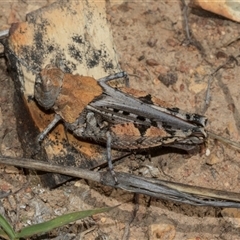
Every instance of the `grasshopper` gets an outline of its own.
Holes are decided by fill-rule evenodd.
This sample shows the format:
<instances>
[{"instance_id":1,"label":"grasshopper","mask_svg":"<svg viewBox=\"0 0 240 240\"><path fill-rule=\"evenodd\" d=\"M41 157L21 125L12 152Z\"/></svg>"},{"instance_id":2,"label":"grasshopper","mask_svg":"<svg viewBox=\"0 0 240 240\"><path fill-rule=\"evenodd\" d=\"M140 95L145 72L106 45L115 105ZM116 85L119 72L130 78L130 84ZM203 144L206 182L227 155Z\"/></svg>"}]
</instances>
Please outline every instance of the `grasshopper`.
<instances>
[{"instance_id":1,"label":"grasshopper","mask_svg":"<svg viewBox=\"0 0 240 240\"><path fill-rule=\"evenodd\" d=\"M115 88L108 84L110 81L121 78L125 78L128 82L128 76L126 72L121 72L96 80L91 77L87 77L65 73L57 67L48 64L40 73L36 79L35 83L34 96L39 105L46 109L53 109L55 113L54 119L38 137L39 144L59 121L63 121L65 127L76 136L85 139L92 139L93 141L106 144L108 165L117 185L117 180L113 168L111 157L111 149L136 150L147 149L162 146L168 146L183 149L188 151L204 143L207 136L205 129L207 121L206 117L196 114L186 113L177 108L167 108L162 101L146 93L137 91L130 88Z\"/></svg>"}]
</instances>

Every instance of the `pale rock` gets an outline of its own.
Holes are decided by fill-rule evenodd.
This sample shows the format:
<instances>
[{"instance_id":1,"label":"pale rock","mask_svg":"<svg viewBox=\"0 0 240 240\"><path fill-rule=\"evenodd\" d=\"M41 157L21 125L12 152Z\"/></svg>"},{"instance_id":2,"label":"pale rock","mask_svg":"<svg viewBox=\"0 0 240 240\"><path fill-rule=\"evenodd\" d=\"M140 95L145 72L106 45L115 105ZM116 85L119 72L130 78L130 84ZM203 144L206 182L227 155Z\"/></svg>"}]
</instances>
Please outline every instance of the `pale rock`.
<instances>
[{"instance_id":1,"label":"pale rock","mask_svg":"<svg viewBox=\"0 0 240 240\"><path fill-rule=\"evenodd\" d=\"M107 217L103 217L100 219L101 223L105 223L107 219L105 218Z\"/></svg>"},{"instance_id":2,"label":"pale rock","mask_svg":"<svg viewBox=\"0 0 240 240\"><path fill-rule=\"evenodd\" d=\"M206 10L225 17L232 20L239 22L240 22L240 0L234 0L236 1L228 0L219 0L215 1L209 0L192 0L192 4L196 6L198 6Z\"/></svg>"},{"instance_id":3,"label":"pale rock","mask_svg":"<svg viewBox=\"0 0 240 240\"><path fill-rule=\"evenodd\" d=\"M19 172L19 171L16 167L12 166L6 166L5 168L5 172L8 174L18 174Z\"/></svg>"},{"instance_id":4,"label":"pale rock","mask_svg":"<svg viewBox=\"0 0 240 240\"><path fill-rule=\"evenodd\" d=\"M149 227L149 240L172 240L174 239L176 234L176 230L174 225L169 223L158 223L154 224L151 224Z\"/></svg>"},{"instance_id":5,"label":"pale rock","mask_svg":"<svg viewBox=\"0 0 240 240\"><path fill-rule=\"evenodd\" d=\"M226 208L222 210L221 213L225 221L226 221L232 224L234 227L239 228L240 226L240 209L232 208Z\"/></svg>"},{"instance_id":6,"label":"pale rock","mask_svg":"<svg viewBox=\"0 0 240 240\"><path fill-rule=\"evenodd\" d=\"M207 89L207 81L203 82L204 77L207 73L205 68L201 66L199 66L195 69L190 71L191 73L190 81L189 90L194 92L196 94L202 91Z\"/></svg>"},{"instance_id":7,"label":"pale rock","mask_svg":"<svg viewBox=\"0 0 240 240\"><path fill-rule=\"evenodd\" d=\"M80 179L78 182L77 180L74 184L75 187L81 187L82 185L82 183Z\"/></svg>"},{"instance_id":8,"label":"pale rock","mask_svg":"<svg viewBox=\"0 0 240 240\"><path fill-rule=\"evenodd\" d=\"M15 151L8 146L5 145L5 143L2 143L0 146L0 153L5 156L8 157L14 157L12 158L16 157L16 155Z\"/></svg>"},{"instance_id":9,"label":"pale rock","mask_svg":"<svg viewBox=\"0 0 240 240\"><path fill-rule=\"evenodd\" d=\"M207 89L207 83L203 82L199 83L196 83L194 78L190 80L191 82L189 86L189 90L195 93L196 94L202 91Z\"/></svg>"},{"instance_id":10,"label":"pale rock","mask_svg":"<svg viewBox=\"0 0 240 240\"><path fill-rule=\"evenodd\" d=\"M24 96L29 96L34 94L34 81L40 69L43 69L47 64L56 62L60 56L64 59L64 63L67 64L73 74L79 73L84 76L93 76L97 79L110 74L110 70L106 68L106 64L112 64L111 71L116 72L120 71L118 60L114 46L111 31L106 16L106 5L105 1L68 1L62 0L56 2L51 5L28 14L25 22L18 22L12 25L8 39L8 45L10 50L16 58L21 58L17 71L22 71L21 75L24 80L21 83L24 90ZM97 62L93 66L89 67L90 62L95 52L99 54ZM31 55L31 51L36 51L37 55ZM37 66L38 71L34 70ZM34 10L31 7L29 11ZM37 38L36 36L42 36Z\"/></svg>"},{"instance_id":11,"label":"pale rock","mask_svg":"<svg viewBox=\"0 0 240 240\"><path fill-rule=\"evenodd\" d=\"M215 155L211 155L209 156L211 157L207 158L206 163L210 165L213 165L218 163L222 161L222 159L221 159L214 154Z\"/></svg>"},{"instance_id":12,"label":"pale rock","mask_svg":"<svg viewBox=\"0 0 240 240\"><path fill-rule=\"evenodd\" d=\"M205 155L208 157L210 156L211 152L209 148L207 148L206 151Z\"/></svg>"},{"instance_id":13,"label":"pale rock","mask_svg":"<svg viewBox=\"0 0 240 240\"><path fill-rule=\"evenodd\" d=\"M206 73L206 71L203 66L202 67L201 65L197 67L195 71L197 72L195 73L199 73L197 74L204 76Z\"/></svg>"},{"instance_id":14,"label":"pale rock","mask_svg":"<svg viewBox=\"0 0 240 240\"><path fill-rule=\"evenodd\" d=\"M237 139L239 137L238 132L236 128L235 122L234 124L231 120L231 122L228 122L227 127L227 131L228 129L229 134L233 139L236 138Z\"/></svg>"}]
</instances>

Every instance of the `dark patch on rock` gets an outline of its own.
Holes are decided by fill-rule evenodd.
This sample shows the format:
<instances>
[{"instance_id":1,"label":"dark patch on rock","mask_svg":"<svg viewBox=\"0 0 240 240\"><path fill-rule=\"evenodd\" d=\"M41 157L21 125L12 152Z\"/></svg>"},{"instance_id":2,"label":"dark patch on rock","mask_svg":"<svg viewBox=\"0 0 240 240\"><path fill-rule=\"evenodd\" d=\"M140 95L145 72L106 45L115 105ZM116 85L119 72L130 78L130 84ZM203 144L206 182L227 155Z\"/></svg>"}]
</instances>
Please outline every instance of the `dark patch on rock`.
<instances>
[{"instance_id":1,"label":"dark patch on rock","mask_svg":"<svg viewBox=\"0 0 240 240\"><path fill-rule=\"evenodd\" d=\"M158 77L158 78L165 86L169 87L171 85L175 84L177 82L178 78L178 77L177 73L173 72L170 72L166 74L160 74Z\"/></svg>"}]
</instances>

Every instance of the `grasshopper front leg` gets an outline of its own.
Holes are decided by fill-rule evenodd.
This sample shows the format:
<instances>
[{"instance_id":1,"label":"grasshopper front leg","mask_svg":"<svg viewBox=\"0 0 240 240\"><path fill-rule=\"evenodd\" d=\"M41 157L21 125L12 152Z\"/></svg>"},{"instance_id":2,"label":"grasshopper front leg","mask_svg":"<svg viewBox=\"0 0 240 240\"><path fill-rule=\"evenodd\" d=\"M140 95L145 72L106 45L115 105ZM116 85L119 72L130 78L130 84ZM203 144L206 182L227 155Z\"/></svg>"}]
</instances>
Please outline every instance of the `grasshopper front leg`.
<instances>
[{"instance_id":1,"label":"grasshopper front leg","mask_svg":"<svg viewBox=\"0 0 240 240\"><path fill-rule=\"evenodd\" d=\"M51 130L53 129L60 120L62 120L61 116L57 114L55 114L54 118L50 124L38 135L37 140L38 144L40 144Z\"/></svg>"},{"instance_id":2,"label":"grasshopper front leg","mask_svg":"<svg viewBox=\"0 0 240 240\"><path fill-rule=\"evenodd\" d=\"M49 132L53 129L60 120L62 120L61 116L57 114L55 114L54 118L50 124L37 136L36 141L37 143L37 147L33 153L32 156L33 158L40 150L40 145L41 143L45 138Z\"/></svg>"}]
</instances>

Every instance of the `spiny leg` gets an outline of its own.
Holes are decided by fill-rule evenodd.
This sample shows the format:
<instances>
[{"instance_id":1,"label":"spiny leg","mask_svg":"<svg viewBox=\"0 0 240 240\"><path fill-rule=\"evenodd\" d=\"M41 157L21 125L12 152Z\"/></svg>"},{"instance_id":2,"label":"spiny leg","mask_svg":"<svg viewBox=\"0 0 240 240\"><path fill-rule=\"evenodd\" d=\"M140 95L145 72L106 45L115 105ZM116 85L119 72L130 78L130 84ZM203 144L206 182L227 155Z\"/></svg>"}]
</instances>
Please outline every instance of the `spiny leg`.
<instances>
[{"instance_id":1,"label":"spiny leg","mask_svg":"<svg viewBox=\"0 0 240 240\"><path fill-rule=\"evenodd\" d=\"M128 74L126 72L122 71L123 72L119 72L105 77L101 78L98 80L100 83L101 85L101 83L105 85L108 82L119 78L123 78L124 76L125 80L125 83L128 88L129 86L129 81Z\"/></svg>"},{"instance_id":2,"label":"spiny leg","mask_svg":"<svg viewBox=\"0 0 240 240\"><path fill-rule=\"evenodd\" d=\"M108 167L111 174L114 179L116 186L118 183L118 179L117 181L116 175L113 168L111 153L111 144L112 138L110 133L109 130L106 134L107 138L107 155Z\"/></svg>"},{"instance_id":3,"label":"spiny leg","mask_svg":"<svg viewBox=\"0 0 240 240\"><path fill-rule=\"evenodd\" d=\"M46 136L55 126L61 119L61 117L59 115L55 114L54 118L50 124L37 136L36 143L37 146L33 153L31 155L32 159L33 158L39 153L40 149L40 144L44 139Z\"/></svg>"},{"instance_id":4,"label":"spiny leg","mask_svg":"<svg viewBox=\"0 0 240 240\"><path fill-rule=\"evenodd\" d=\"M38 144L42 142L48 133L55 127L58 122L62 119L60 115L56 114L55 114L54 118L50 124L38 135L37 140Z\"/></svg>"}]
</instances>

